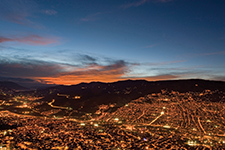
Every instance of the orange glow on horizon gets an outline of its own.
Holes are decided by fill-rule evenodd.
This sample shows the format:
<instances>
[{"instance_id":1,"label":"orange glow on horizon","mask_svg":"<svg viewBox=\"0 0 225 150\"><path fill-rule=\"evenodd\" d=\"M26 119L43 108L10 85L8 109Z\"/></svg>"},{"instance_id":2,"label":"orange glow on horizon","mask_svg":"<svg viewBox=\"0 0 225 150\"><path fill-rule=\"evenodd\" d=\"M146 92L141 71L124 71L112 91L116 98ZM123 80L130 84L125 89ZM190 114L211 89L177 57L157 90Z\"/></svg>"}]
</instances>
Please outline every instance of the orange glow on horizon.
<instances>
[{"instance_id":1,"label":"orange glow on horizon","mask_svg":"<svg viewBox=\"0 0 225 150\"><path fill-rule=\"evenodd\" d=\"M142 80L153 81L166 80L170 80L178 78L176 77L178 76L167 75L163 75L148 77L121 77L124 75L122 74L117 75L119 74L114 75L110 74L102 74L98 75L92 74L88 74L84 75L64 75L56 77L46 77L36 78L36 80L40 81L40 79L42 83L49 84L68 85L73 85L78 84L83 82L87 83L94 82L105 82L109 83L110 82L114 82L131 79L132 80Z\"/></svg>"}]
</instances>

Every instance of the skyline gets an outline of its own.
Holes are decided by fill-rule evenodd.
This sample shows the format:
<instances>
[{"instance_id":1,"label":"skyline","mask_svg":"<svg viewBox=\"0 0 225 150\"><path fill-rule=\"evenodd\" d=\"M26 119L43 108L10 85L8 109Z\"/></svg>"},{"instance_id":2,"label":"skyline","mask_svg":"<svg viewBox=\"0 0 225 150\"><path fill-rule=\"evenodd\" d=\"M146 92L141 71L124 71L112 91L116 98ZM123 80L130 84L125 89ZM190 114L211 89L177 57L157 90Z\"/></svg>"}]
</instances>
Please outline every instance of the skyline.
<instances>
[{"instance_id":1,"label":"skyline","mask_svg":"<svg viewBox=\"0 0 225 150\"><path fill-rule=\"evenodd\" d=\"M63 84L67 85L93 81L110 82L129 79L145 79L151 81L177 79L188 79L195 78L225 81L225 62L224 58L225 52L224 46L225 40L225 34L224 29L225 22L224 18L225 14L224 8L225 2L221 0L215 1L209 0L205 1L201 0L197 1L191 0L157 0L107 1L99 0L94 2L89 0L85 1L79 0L75 1L69 0L65 1L59 0L50 1L38 0L22 0L18 1L10 0L1 0L0 5L0 77L19 79L50 84Z\"/></svg>"}]
</instances>

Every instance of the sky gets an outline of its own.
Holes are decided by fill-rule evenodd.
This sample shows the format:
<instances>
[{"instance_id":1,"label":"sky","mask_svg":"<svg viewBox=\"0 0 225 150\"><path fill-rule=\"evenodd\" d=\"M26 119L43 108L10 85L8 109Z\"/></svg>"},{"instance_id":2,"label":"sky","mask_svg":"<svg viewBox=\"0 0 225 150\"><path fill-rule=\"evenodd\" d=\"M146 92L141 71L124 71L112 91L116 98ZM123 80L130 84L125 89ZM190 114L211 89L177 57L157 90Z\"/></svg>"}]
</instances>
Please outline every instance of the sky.
<instances>
[{"instance_id":1,"label":"sky","mask_svg":"<svg viewBox=\"0 0 225 150\"><path fill-rule=\"evenodd\" d=\"M0 0L0 78L5 79L22 80L26 82L38 82L46 84L61 84L68 85L94 81L107 82L111 82L130 79L134 80L143 79L151 81L164 80L193 79L201 79L225 81L225 0L93 0Z\"/></svg>"}]
</instances>

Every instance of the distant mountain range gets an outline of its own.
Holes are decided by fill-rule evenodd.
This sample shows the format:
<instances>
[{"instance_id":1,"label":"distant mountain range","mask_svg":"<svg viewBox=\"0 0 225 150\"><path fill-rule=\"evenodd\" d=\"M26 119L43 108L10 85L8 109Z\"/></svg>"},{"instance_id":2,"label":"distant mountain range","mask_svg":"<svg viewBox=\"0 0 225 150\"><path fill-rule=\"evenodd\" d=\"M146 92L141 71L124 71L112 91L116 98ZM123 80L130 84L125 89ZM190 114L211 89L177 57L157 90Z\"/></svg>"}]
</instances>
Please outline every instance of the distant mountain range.
<instances>
[{"instance_id":1,"label":"distant mountain range","mask_svg":"<svg viewBox=\"0 0 225 150\"><path fill-rule=\"evenodd\" d=\"M17 84L17 83L6 81L0 81L0 88L4 89L7 90L5 89L12 90L26 90L28 89L24 87Z\"/></svg>"},{"instance_id":2,"label":"distant mountain range","mask_svg":"<svg viewBox=\"0 0 225 150\"><path fill-rule=\"evenodd\" d=\"M6 77L0 76L0 82L13 82L19 85L27 88L28 89L34 89L43 88L47 88L53 86L55 86L55 84L47 84L41 83L35 80L29 79L20 78Z\"/></svg>"},{"instance_id":3,"label":"distant mountain range","mask_svg":"<svg viewBox=\"0 0 225 150\"><path fill-rule=\"evenodd\" d=\"M94 113L98 110L100 105L113 105L108 110L109 112L113 112L128 103L141 97L144 97L149 94L155 93L159 93L168 94L174 91L182 93L189 92L202 92L206 90L214 91L218 91L210 95L206 95L206 97L200 97L204 100L215 102L221 101L225 96L223 93L225 93L225 82L219 81L212 81L197 79L191 79L189 80L180 80L158 81L134 80L129 80L121 81L110 83L94 82L88 83L82 83L75 85L67 86L63 85L59 85L44 89L30 90L12 82L0 81L0 99L4 100L10 99L15 95L23 95L26 97L38 97L42 98L32 102L36 105L34 109L42 112L61 109L56 115L59 116L65 116L69 114L72 116L81 116L87 113ZM15 110L14 106L11 106L10 109ZM16 101L14 105L18 105Z\"/></svg>"},{"instance_id":4,"label":"distant mountain range","mask_svg":"<svg viewBox=\"0 0 225 150\"><path fill-rule=\"evenodd\" d=\"M105 104L107 105L116 103L115 107L111 109L115 109L120 107L127 103L131 101L152 93L159 93L163 90L167 91L190 92L188 91L197 92L201 92L205 90L210 90L214 91L216 90L221 91L225 91L225 82L217 81L211 81L196 79L189 80L181 80L161 81L151 82L153 81L139 80L131 80L121 81L110 83L95 82L89 83L82 83L75 85L68 86L62 85L56 86L49 88L40 90L36 90L34 94L38 96L43 96L43 101L50 102L54 99L54 105L66 107L70 107L76 110L83 112L95 112L99 105ZM216 96L210 100L215 101L220 101Z\"/></svg>"}]
</instances>

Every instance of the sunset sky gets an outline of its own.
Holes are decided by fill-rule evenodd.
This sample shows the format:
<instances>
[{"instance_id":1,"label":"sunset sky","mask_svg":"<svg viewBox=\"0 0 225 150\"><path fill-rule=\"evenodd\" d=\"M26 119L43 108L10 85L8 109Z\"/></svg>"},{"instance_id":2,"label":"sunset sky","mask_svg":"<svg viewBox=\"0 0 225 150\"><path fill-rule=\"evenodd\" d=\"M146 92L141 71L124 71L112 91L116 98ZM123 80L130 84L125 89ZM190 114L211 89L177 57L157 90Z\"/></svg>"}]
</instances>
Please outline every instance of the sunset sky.
<instances>
[{"instance_id":1,"label":"sunset sky","mask_svg":"<svg viewBox=\"0 0 225 150\"><path fill-rule=\"evenodd\" d=\"M42 83L55 84L65 84L67 85L93 81L110 82L129 79L145 79L150 81L163 80L196 78L225 81L225 0L0 0L0 76L2 79L23 80L29 82L37 81Z\"/></svg>"}]
</instances>

